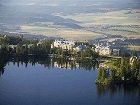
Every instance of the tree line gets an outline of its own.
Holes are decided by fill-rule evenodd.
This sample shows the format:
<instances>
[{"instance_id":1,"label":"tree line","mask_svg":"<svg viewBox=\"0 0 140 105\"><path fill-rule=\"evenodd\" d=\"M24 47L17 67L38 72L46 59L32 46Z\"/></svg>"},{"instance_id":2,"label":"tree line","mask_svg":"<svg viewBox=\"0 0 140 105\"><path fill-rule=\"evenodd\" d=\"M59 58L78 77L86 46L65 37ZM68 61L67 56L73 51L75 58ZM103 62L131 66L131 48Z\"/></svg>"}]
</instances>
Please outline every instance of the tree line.
<instances>
[{"instance_id":1,"label":"tree line","mask_svg":"<svg viewBox=\"0 0 140 105\"><path fill-rule=\"evenodd\" d=\"M24 56L29 55L27 54L38 55L46 55L50 52L51 44L51 40L43 40L41 44L37 45L39 42L39 40L28 40L18 36L19 37L12 37L6 36L8 37L0 37L0 43L2 50L1 48L2 51L6 51L2 48L6 48L7 51L9 55Z\"/></svg>"},{"instance_id":2,"label":"tree line","mask_svg":"<svg viewBox=\"0 0 140 105\"><path fill-rule=\"evenodd\" d=\"M140 58L139 60L136 56L132 56L134 57L128 58L115 59L109 60L110 61L104 63L104 66L98 68L98 72L96 82L98 84L110 84L115 83L120 84L124 83L125 84L130 83L135 84L140 83Z\"/></svg>"},{"instance_id":3,"label":"tree line","mask_svg":"<svg viewBox=\"0 0 140 105\"><path fill-rule=\"evenodd\" d=\"M1 44L2 48L6 48L7 51L9 55L23 56L32 55L52 55L54 57L61 58L70 57L74 57L79 59L80 57L80 59L89 58L97 58L98 56L98 55L94 50L94 46L86 42L76 42L75 45L76 46L83 44L86 45L86 49L83 50L78 52L73 49L74 48L67 50L69 49L65 49L65 50L60 47L61 48L51 48L51 44L52 44L54 40L50 40L46 39L41 41L41 44L39 40L28 40L18 36L19 37L12 37L6 36L8 37L0 37L0 46ZM13 45L11 46L15 48L13 48L9 47L9 45ZM14 47L15 46L17 47Z\"/></svg>"}]
</instances>

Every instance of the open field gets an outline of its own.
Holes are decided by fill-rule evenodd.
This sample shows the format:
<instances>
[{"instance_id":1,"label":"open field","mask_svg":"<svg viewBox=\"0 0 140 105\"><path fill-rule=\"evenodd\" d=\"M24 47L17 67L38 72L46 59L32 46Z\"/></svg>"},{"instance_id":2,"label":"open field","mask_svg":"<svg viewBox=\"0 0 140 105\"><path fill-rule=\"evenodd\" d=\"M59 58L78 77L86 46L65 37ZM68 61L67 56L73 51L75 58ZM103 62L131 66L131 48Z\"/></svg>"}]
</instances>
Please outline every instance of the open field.
<instances>
[{"instance_id":1,"label":"open field","mask_svg":"<svg viewBox=\"0 0 140 105\"><path fill-rule=\"evenodd\" d=\"M93 39L93 40L97 38L104 37L102 36L104 35L93 32L80 29L74 29L66 28L62 28L46 27L35 26L27 25L23 25L22 27L21 25L21 30L27 32L34 34L40 34L50 37L54 36L52 37L60 37L71 40L88 40Z\"/></svg>"},{"instance_id":2,"label":"open field","mask_svg":"<svg viewBox=\"0 0 140 105\"><path fill-rule=\"evenodd\" d=\"M103 13L93 13L81 14L69 15L65 16L61 15L63 16L61 17L68 18L81 22L83 26L90 26L90 24L92 25L107 24L112 24L116 25L114 24L121 25L131 25L129 24L134 25L140 25L140 10L122 10L118 11L114 11Z\"/></svg>"},{"instance_id":3,"label":"open field","mask_svg":"<svg viewBox=\"0 0 140 105\"><path fill-rule=\"evenodd\" d=\"M71 19L78 22L79 23L75 23L83 28L81 28L78 29L66 27L67 26L58 25L52 22L45 23L45 22L21 25L21 30L27 32L35 34L41 34L46 36L61 37L68 39L77 40L93 40L97 38L103 37L103 35L120 35L124 37L133 38L140 38L140 11L138 10L121 10L119 11L113 11L105 13L92 13L82 14L68 15L62 16L64 15L59 14L59 16L65 19ZM55 15L58 16L58 14Z\"/></svg>"},{"instance_id":4,"label":"open field","mask_svg":"<svg viewBox=\"0 0 140 105\"><path fill-rule=\"evenodd\" d=\"M129 37L140 38L140 10L122 10L118 11L113 11L105 13L92 13L82 14L78 14L66 16L62 16L62 17L72 19L80 22L79 25L86 28L87 29L94 32L106 34L115 35L122 35L124 37Z\"/></svg>"},{"instance_id":5,"label":"open field","mask_svg":"<svg viewBox=\"0 0 140 105\"><path fill-rule=\"evenodd\" d=\"M3 2L0 7L0 31L5 32L5 31L10 33L12 32L17 33L15 32L21 33L19 32L27 33L25 32L35 35L37 34L42 35L54 37L61 37L69 39L80 40L89 40L87 39L93 40L100 37L115 35L116 36L120 36L132 38L140 38L140 5L139 7L140 2L137 0L127 0L127 2L124 0L105 0L107 1L101 0L104 2L100 2L100 0L62 0L62 2L58 3L59 0L52 1L50 0L50 4L48 4L48 1L44 1L39 5L36 3L31 5L27 5L26 3L22 5L17 3L14 5L9 4L10 2L5 3L6 1ZM22 0L25 1L27 0Z\"/></svg>"}]
</instances>

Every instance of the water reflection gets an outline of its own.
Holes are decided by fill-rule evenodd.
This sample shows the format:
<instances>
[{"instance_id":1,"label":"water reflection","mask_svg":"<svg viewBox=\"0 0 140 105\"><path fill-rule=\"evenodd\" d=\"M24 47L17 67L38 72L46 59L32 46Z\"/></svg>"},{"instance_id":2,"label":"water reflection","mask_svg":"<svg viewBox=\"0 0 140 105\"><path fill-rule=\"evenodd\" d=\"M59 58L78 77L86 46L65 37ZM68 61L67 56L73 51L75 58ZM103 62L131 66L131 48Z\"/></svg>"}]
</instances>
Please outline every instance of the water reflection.
<instances>
[{"instance_id":1,"label":"water reflection","mask_svg":"<svg viewBox=\"0 0 140 105\"><path fill-rule=\"evenodd\" d=\"M52 68L57 67L55 68L68 69L73 70L78 69L82 69L92 71L90 70L95 70L96 66L97 68L98 63L95 61L90 60L86 59L81 61L75 60L73 61L65 59L57 59L59 58L55 59L48 58L32 57L27 57L23 58L19 57L15 57L17 58L13 58L9 59L9 62L13 62L13 64L18 66L18 68L20 64L23 65L25 65L26 68L28 65L28 64L32 64L32 66L37 65L35 64L40 64L47 68Z\"/></svg>"},{"instance_id":2,"label":"water reflection","mask_svg":"<svg viewBox=\"0 0 140 105\"><path fill-rule=\"evenodd\" d=\"M1 56L0 57L0 76L4 74L4 70L6 65L8 61L8 59Z\"/></svg>"},{"instance_id":3,"label":"water reflection","mask_svg":"<svg viewBox=\"0 0 140 105\"><path fill-rule=\"evenodd\" d=\"M46 68L50 68L48 69L55 68L60 68L66 70L75 70L77 69L89 71L94 71L90 73L96 75L96 72L93 70L97 70L96 69L94 69L98 67L98 63L94 61L90 60L75 61L71 61L64 59L54 59L39 57L23 57L25 58L18 57L14 57L16 58L4 59L0 59L0 75L1 77L4 73L4 69L6 65L7 64L12 62L14 65L20 67L21 64L27 68L29 64L30 65L34 66L39 64L45 67ZM118 94L123 94L127 96L133 96L140 97L140 86L136 85L138 86L129 85L131 86L125 85L114 85L108 86L96 85L94 83L94 82L96 78L97 77L93 77L91 81L93 81L92 83L93 85L91 86L92 90L94 85L97 88L94 88L96 90L98 98L99 97L110 96L112 97L117 95ZM88 88L87 89L88 91Z\"/></svg>"},{"instance_id":4,"label":"water reflection","mask_svg":"<svg viewBox=\"0 0 140 105\"><path fill-rule=\"evenodd\" d=\"M125 95L129 95L127 96L134 94L138 97L140 97L140 85L123 85L115 84L117 85L113 84L115 85L106 86L100 85L96 85L97 91L97 93L99 97L106 96L106 95L113 96L117 94L117 93L121 93Z\"/></svg>"}]
</instances>

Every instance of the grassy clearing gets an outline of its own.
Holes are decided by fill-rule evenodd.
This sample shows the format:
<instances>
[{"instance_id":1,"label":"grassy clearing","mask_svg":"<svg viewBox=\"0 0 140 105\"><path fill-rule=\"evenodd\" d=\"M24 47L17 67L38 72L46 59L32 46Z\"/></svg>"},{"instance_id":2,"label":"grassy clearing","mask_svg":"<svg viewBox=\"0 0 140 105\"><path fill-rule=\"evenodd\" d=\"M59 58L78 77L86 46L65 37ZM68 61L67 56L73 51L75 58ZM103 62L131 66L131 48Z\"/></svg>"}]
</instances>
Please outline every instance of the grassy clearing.
<instances>
[{"instance_id":1,"label":"grassy clearing","mask_svg":"<svg viewBox=\"0 0 140 105\"><path fill-rule=\"evenodd\" d=\"M60 37L71 40L88 40L95 39L103 36L101 35L103 34L100 34L89 31L77 29L63 28L55 28L43 27L35 26L23 25L25 26L21 26L21 30L27 32L34 34L40 34L50 37Z\"/></svg>"}]
</instances>

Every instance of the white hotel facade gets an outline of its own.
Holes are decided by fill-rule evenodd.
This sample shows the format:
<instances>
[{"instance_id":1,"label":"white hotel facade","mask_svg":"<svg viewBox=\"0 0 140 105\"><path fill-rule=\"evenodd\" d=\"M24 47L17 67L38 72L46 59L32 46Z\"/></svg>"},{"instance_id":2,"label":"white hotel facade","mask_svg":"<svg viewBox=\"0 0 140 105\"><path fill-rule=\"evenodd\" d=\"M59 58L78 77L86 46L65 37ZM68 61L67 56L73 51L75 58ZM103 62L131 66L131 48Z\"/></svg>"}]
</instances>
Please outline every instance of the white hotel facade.
<instances>
[{"instance_id":1,"label":"white hotel facade","mask_svg":"<svg viewBox=\"0 0 140 105\"><path fill-rule=\"evenodd\" d=\"M55 40L53 44L52 43L51 48L62 48L64 50L70 50L75 46L75 42L74 41L60 40Z\"/></svg>"}]
</instances>

